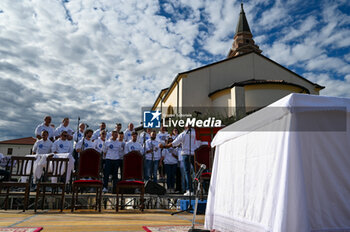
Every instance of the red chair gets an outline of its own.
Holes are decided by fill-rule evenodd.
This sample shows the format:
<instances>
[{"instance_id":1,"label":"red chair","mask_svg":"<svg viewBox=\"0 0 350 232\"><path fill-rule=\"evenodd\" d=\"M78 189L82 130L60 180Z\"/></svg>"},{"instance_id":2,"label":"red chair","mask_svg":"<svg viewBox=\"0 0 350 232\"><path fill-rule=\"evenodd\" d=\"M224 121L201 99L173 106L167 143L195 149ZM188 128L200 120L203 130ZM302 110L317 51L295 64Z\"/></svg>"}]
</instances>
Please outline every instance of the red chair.
<instances>
[{"instance_id":1,"label":"red chair","mask_svg":"<svg viewBox=\"0 0 350 232\"><path fill-rule=\"evenodd\" d=\"M77 179L73 182L72 191L72 196L71 211L73 212L75 208L75 204L78 198L78 192L80 188L96 188L96 204L95 209L99 208L99 212L101 212L102 190L103 184L100 178L100 166L101 154L93 149L88 149L80 152L79 165L79 169L76 175ZM80 179L82 178L93 178L91 179Z\"/></svg>"},{"instance_id":2,"label":"red chair","mask_svg":"<svg viewBox=\"0 0 350 232\"><path fill-rule=\"evenodd\" d=\"M117 183L116 190L117 197L116 206L116 210L118 213L119 203L119 193L122 193L121 197L123 200L123 190L126 189L139 189L140 191L140 210L143 211L144 207L144 199L145 185L143 181L143 158L141 154L137 151L131 151L123 157L123 167L122 180Z\"/></svg>"},{"instance_id":3,"label":"red chair","mask_svg":"<svg viewBox=\"0 0 350 232\"><path fill-rule=\"evenodd\" d=\"M30 190L30 184L32 179L33 171L33 165L36 158L34 157L11 156L11 161L10 174L9 181L0 182L0 196L5 195L5 205L4 209L7 210L8 206L8 199L10 195L14 195L18 196L20 195L24 196L23 212L27 209L28 205L29 196ZM18 182L16 179L20 177L26 177L26 182ZM9 190L14 187L15 188L24 188L24 192L22 191L11 191ZM1 193L2 189L6 189L6 193ZM14 177L16 180L14 181Z\"/></svg>"},{"instance_id":4,"label":"red chair","mask_svg":"<svg viewBox=\"0 0 350 232\"><path fill-rule=\"evenodd\" d=\"M199 169L201 164L205 164L207 168L210 171L206 172L203 172L200 177L201 187L202 185L201 194L203 199L203 187L202 183L205 181L210 181L211 175L211 169L212 165L211 160L211 152L212 152L211 148L207 145L203 145L201 146L195 150L194 162L195 164L194 166L196 174Z\"/></svg>"}]
</instances>

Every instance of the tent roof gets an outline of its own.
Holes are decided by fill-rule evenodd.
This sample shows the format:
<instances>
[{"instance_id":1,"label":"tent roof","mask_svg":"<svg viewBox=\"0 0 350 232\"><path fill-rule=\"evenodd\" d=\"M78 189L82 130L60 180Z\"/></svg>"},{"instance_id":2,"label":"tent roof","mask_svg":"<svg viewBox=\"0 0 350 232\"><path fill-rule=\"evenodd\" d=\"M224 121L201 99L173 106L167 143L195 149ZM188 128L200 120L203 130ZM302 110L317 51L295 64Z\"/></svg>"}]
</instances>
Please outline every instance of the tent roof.
<instances>
[{"instance_id":1,"label":"tent roof","mask_svg":"<svg viewBox=\"0 0 350 232\"><path fill-rule=\"evenodd\" d=\"M346 111L350 113L350 98L344 98L313 95L300 94L292 93L283 98L256 112L220 130L214 138L212 144L213 147L221 144L227 141L248 133L252 131L256 131L260 128L273 122L281 118L297 109L301 109L304 111L315 111L331 109L334 110L334 107L345 107Z\"/></svg>"}]
</instances>

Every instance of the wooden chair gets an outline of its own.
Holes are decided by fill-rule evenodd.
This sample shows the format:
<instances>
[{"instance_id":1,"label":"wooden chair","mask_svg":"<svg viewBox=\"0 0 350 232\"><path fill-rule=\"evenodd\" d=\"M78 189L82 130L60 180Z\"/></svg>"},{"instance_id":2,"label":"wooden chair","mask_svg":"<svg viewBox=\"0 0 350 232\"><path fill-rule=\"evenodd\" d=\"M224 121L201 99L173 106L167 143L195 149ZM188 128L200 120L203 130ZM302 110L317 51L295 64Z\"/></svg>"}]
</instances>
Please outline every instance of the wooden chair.
<instances>
[{"instance_id":1,"label":"wooden chair","mask_svg":"<svg viewBox=\"0 0 350 232\"><path fill-rule=\"evenodd\" d=\"M194 161L195 165L194 166L196 174L199 169L201 164L205 164L207 168L209 171L205 172L202 173L200 177L201 187L201 197L203 200L203 183L204 181L208 181L209 183L211 176L211 165L212 167L210 160L211 162L211 148L207 145L203 145L201 146L195 150Z\"/></svg>"},{"instance_id":2,"label":"wooden chair","mask_svg":"<svg viewBox=\"0 0 350 232\"><path fill-rule=\"evenodd\" d=\"M10 177L9 181L0 182L0 196L5 195L5 211L8 207L8 199L10 195L24 196L23 212L27 209L28 205L29 196L30 190L30 186L32 179L34 162L36 158L35 157L11 156ZM19 188L23 188L26 190L23 192L16 192L9 190L14 187ZM27 181L23 182L13 181L14 177L19 179L19 177L25 177ZM2 189L6 189L6 193L2 193Z\"/></svg>"},{"instance_id":3,"label":"wooden chair","mask_svg":"<svg viewBox=\"0 0 350 232\"><path fill-rule=\"evenodd\" d=\"M140 191L140 210L143 211L144 207L144 199L145 185L143 181L143 158L141 154L137 151L132 151L123 156L123 167L122 180L117 183L116 190L117 197L116 206L116 210L118 213L119 203L119 193L122 193L121 197L123 200L123 190L132 188L133 189L139 189Z\"/></svg>"},{"instance_id":4,"label":"wooden chair","mask_svg":"<svg viewBox=\"0 0 350 232\"><path fill-rule=\"evenodd\" d=\"M37 183L36 193L35 206L34 211L37 212L37 205L39 197L42 196L41 208L44 209L45 195L56 196L61 196L61 212L63 212L66 181L68 163L70 158L55 158L51 156L47 157L47 161L44 175L43 180ZM57 183L48 182L50 177L53 178L57 178ZM46 193L46 187L51 187L51 192ZM57 192L60 187L61 189L61 193ZM42 193L41 191L42 188Z\"/></svg>"},{"instance_id":5,"label":"wooden chair","mask_svg":"<svg viewBox=\"0 0 350 232\"><path fill-rule=\"evenodd\" d=\"M71 211L73 212L76 206L75 204L78 198L78 192L80 188L96 188L96 204L95 209L99 208L99 212L101 212L102 192L103 183L100 179L100 166L101 154L96 151L97 150L91 149L87 149L80 153L79 163L79 167L78 171L76 175L77 180L74 181L72 185L72 196ZM93 178L91 179L81 179L83 178Z\"/></svg>"}]
</instances>

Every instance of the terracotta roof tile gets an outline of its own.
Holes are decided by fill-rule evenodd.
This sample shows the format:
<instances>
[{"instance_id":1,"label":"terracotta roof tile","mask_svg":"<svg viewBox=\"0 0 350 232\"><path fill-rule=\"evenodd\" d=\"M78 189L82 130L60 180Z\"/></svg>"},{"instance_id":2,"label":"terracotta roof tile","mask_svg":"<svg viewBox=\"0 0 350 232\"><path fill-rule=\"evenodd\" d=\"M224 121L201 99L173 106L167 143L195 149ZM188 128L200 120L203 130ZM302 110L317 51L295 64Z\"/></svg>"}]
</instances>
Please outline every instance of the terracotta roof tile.
<instances>
[{"instance_id":1,"label":"terracotta roof tile","mask_svg":"<svg viewBox=\"0 0 350 232\"><path fill-rule=\"evenodd\" d=\"M32 137L24 137L26 138L22 138L10 140L0 141L0 144L10 144L27 145L34 145L35 141L36 141L36 139Z\"/></svg>"}]
</instances>

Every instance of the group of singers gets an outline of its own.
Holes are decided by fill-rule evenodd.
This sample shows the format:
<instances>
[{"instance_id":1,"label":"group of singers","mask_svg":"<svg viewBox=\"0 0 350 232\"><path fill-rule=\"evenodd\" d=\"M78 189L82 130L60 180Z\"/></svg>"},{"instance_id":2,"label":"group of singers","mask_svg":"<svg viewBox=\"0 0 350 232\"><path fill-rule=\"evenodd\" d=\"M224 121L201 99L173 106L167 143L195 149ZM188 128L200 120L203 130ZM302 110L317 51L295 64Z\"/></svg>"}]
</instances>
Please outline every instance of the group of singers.
<instances>
[{"instance_id":1,"label":"group of singers","mask_svg":"<svg viewBox=\"0 0 350 232\"><path fill-rule=\"evenodd\" d=\"M157 182L157 174L164 163L164 167L167 179L167 193L175 193L175 182L178 191L185 192L184 196L193 193L191 177L194 159L194 151L202 144L196 138L194 129L186 127L184 131L180 134L176 128L169 134L165 127L161 126L159 133L148 128L139 135L134 129L134 125L130 122L126 131L122 131L122 124L117 123L113 131L107 132L105 123L102 121L98 129L94 131L88 128L85 123L80 123L78 131L74 132L69 126L69 118L64 118L61 125L56 128L51 124L52 120L50 116L46 116L43 123L36 127L35 132L37 140L33 147L33 154L64 153L76 154L74 158L77 159L80 152L86 149L94 149L102 154L103 160L103 192L108 192L108 188L109 176L112 175L112 185L114 190L118 180L118 174L119 168L121 173L123 162L123 156L133 150L139 151L144 157L144 180L146 181L153 177L152 181Z\"/></svg>"}]
</instances>

